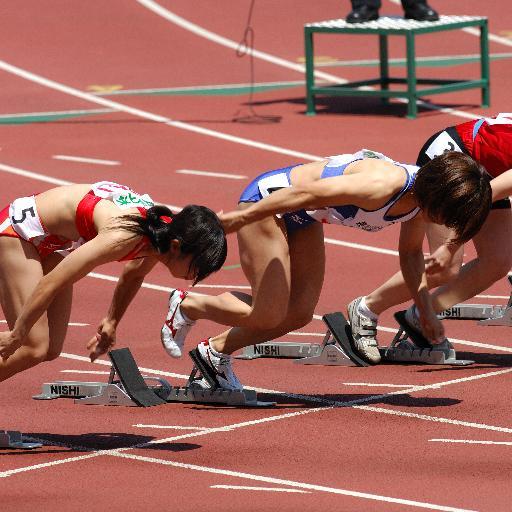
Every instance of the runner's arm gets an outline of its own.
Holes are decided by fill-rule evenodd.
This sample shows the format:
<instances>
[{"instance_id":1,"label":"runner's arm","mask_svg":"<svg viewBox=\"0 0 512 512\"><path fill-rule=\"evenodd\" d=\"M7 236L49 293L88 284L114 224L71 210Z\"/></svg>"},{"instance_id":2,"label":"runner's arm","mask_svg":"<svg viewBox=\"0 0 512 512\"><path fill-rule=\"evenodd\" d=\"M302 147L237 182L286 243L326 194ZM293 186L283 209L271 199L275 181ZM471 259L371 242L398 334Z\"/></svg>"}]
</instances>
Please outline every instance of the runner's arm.
<instances>
[{"instance_id":1,"label":"runner's arm","mask_svg":"<svg viewBox=\"0 0 512 512\"><path fill-rule=\"evenodd\" d=\"M34 324L47 309L55 297L62 288L78 281L84 277L96 267L102 264L114 261L123 257L138 243L139 239L125 233L111 230L106 232L100 233L93 239L75 250L65 258L50 272L43 277L36 286L33 292L25 304L15 324L11 333L14 342L24 339Z\"/></svg>"},{"instance_id":2,"label":"runner's arm","mask_svg":"<svg viewBox=\"0 0 512 512\"><path fill-rule=\"evenodd\" d=\"M501 199L504 199L512 195L512 169L505 172L490 181L492 192L492 201L494 202Z\"/></svg>"},{"instance_id":3,"label":"runner's arm","mask_svg":"<svg viewBox=\"0 0 512 512\"><path fill-rule=\"evenodd\" d=\"M235 231L243 226L260 220L271 215L282 214L303 209L317 209L335 205L354 204L358 206L369 208L381 204L387 200L390 193L387 182L370 173L358 173L356 174L346 175L321 179L302 185L287 187L276 191L259 201L244 209L221 214L220 217L227 232Z\"/></svg>"},{"instance_id":4,"label":"runner's arm","mask_svg":"<svg viewBox=\"0 0 512 512\"><path fill-rule=\"evenodd\" d=\"M428 289L424 258L422 249L425 232L425 226L423 215L420 214L412 219L401 224L399 244L399 250L400 264L403 276L412 298L418 309L425 336L432 341L440 341L444 336L444 329L433 308L431 297Z\"/></svg>"},{"instance_id":5,"label":"runner's arm","mask_svg":"<svg viewBox=\"0 0 512 512\"><path fill-rule=\"evenodd\" d=\"M142 259L133 260L126 264L116 286L108 312L106 317L101 320L96 333L87 344L87 348L90 352L90 359L93 361L113 347L116 342L116 330L119 323L131 302L140 288L145 277L148 274L158 261L156 258L147 257Z\"/></svg>"}]
</instances>

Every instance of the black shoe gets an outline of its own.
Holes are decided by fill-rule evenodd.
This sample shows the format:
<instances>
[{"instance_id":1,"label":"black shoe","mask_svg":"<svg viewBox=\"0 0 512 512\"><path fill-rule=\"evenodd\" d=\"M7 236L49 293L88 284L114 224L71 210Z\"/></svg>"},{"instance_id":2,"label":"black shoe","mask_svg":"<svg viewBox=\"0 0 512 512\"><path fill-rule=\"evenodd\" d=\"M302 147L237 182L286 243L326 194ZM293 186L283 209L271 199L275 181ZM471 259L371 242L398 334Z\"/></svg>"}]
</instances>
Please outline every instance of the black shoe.
<instances>
[{"instance_id":1,"label":"black shoe","mask_svg":"<svg viewBox=\"0 0 512 512\"><path fill-rule=\"evenodd\" d=\"M371 8L367 6L363 6L353 10L347 15L346 20L347 23L360 23L378 19L379 15L378 10Z\"/></svg>"},{"instance_id":2,"label":"black shoe","mask_svg":"<svg viewBox=\"0 0 512 512\"><path fill-rule=\"evenodd\" d=\"M417 3L413 8L405 10L405 18L409 19L413 19L419 21L435 21L439 20L439 16L437 12L427 5L429 4Z\"/></svg>"}]
</instances>

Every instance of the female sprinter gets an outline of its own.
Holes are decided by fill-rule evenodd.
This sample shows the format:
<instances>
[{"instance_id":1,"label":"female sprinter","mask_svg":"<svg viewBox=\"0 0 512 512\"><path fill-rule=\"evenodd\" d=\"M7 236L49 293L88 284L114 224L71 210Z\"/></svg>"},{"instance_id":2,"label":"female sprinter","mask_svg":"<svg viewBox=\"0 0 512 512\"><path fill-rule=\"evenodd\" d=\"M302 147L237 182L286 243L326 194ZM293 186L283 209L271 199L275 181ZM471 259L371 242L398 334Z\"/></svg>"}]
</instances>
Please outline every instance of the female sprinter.
<instances>
[{"instance_id":1,"label":"female sprinter","mask_svg":"<svg viewBox=\"0 0 512 512\"><path fill-rule=\"evenodd\" d=\"M70 315L73 284L99 265L117 260L129 262L124 269L117 285L108 314L101 322L97 334L88 344L92 361L115 344L116 326L141 285L145 275L159 262L163 263L174 277L199 281L220 268L225 260L227 248L224 230L214 212L202 206L187 206L179 214L173 214L167 207L155 205L149 196L137 194L127 187L109 182L102 182L92 185L80 184L54 188L35 196L18 198L0 213L0 300L10 331L0 333L0 382L41 362L55 359L61 352Z\"/></svg>"},{"instance_id":2,"label":"female sprinter","mask_svg":"<svg viewBox=\"0 0 512 512\"><path fill-rule=\"evenodd\" d=\"M512 192L509 186L511 178L506 171L512 168L512 114L503 113L491 118L482 118L446 128L436 133L426 141L418 155L417 164L421 166L446 151L457 151L468 155L485 167L489 179L499 177L490 181L493 192L493 203L488 217L473 241L477 253L476 258L461 267L463 259L463 246L444 244L450 235L446 227L432 224L427 225L427 233L431 254L426 260L427 284L432 288L444 285L432 293L434 311L438 313L456 304L469 299L480 293L507 274L512 266L512 210L508 195ZM364 297L358 297L349 304L348 311L356 346L361 357L374 364L380 361L377 339L378 315L391 307L411 299L411 295L402 275L399 271L382 285ZM409 332L412 326L423 331L424 335L420 335L421 344L427 343L433 334L417 318L416 309L412 308L406 313L411 325L403 325ZM420 333L412 332L416 336Z\"/></svg>"},{"instance_id":3,"label":"female sprinter","mask_svg":"<svg viewBox=\"0 0 512 512\"><path fill-rule=\"evenodd\" d=\"M454 244L466 241L476 233L486 218L491 204L491 189L484 169L469 157L459 153L447 153L420 167L396 163L379 153L363 150L355 154L332 157L325 161L270 171L256 178L242 193L238 210L223 215L221 219L227 232L237 231L241 263L252 289L252 296L241 297L227 292L216 297L192 296L178 290L171 293L169 314L162 331L162 340L171 355L178 355L190 325L197 319L206 318L234 328L200 343L193 353L215 372L219 386L229 389L240 389L241 385L232 370L230 354L244 346L273 339L305 325L311 320L323 283L325 260L322 222L340 224L374 232L396 222L402 222L399 247L402 270L416 304L437 338L443 337L442 326L433 312L425 282L422 246L425 220L447 225L454 230Z\"/></svg>"}]
</instances>

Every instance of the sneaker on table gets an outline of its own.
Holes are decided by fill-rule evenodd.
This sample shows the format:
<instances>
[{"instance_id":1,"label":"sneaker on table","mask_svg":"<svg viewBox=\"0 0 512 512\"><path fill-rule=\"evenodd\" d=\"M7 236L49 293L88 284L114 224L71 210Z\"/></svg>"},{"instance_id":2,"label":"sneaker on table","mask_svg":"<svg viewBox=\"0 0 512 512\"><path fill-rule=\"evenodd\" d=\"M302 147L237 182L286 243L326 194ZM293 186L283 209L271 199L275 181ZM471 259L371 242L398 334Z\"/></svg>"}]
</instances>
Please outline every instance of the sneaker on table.
<instances>
[{"instance_id":1,"label":"sneaker on table","mask_svg":"<svg viewBox=\"0 0 512 512\"><path fill-rule=\"evenodd\" d=\"M161 330L161 340L164 347L167 352L171 357L176 358L181 357L185 339L189 331L195 322L185 317L181 310L181 302L187 297L188 292L179 289L175 289L171 291L169 299L169 310L164 324Z\"/></svg>"},{"instance_id":2,"label":"sneaker on table","mask_svg":"<svg viewBox=\"0 0 512 512\"><path fill-rule=\"evenodd\" d=\"M214 350L210 347L209 340L205 340L200 342L197 348L197 352L203 363L209 367L214 375L220 388L228 390L241 391L243 386L233 371L231 355L222 354ZM202 387L209 388L212 386L203 378L198 384Z\"/></svg>"},{"instance_id":3,"label":"sneaker on table","mask_svg":"<svg viewBox=\"0 0 512 512\"><path fill-rule=\"evenodd\" d=\"M347 309L349 320L355 345L353 349L363 360L371 364L378 364L381 360L381 356L378 347L378 343L376 338L377 334L377 321L369 318L362 314L358 309L360 303L363 297L358 297L348 305Z\"/></svg>"}]
</instances>

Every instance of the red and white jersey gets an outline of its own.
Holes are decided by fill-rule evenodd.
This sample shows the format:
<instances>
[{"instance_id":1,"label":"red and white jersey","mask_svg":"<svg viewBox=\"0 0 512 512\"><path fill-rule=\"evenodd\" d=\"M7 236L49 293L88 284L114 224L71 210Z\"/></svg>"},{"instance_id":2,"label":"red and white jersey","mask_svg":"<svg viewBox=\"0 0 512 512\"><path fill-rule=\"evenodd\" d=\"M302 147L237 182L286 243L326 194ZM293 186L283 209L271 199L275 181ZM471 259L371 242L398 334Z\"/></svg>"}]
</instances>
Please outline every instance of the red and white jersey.
<instances>
[{"instance_id":1,"label":"red and white jersey","mask_svg":"<svg viewBox=\"0 0 512 512\"><path fill-rule=\"evenodd\" d=\"M493 177L495 177L512 168L512 113L501 113L495 117L484 118L467 122L454 126L466 150L470 156L484 166L489 174Z\"/></svg>"}]
</instances>

